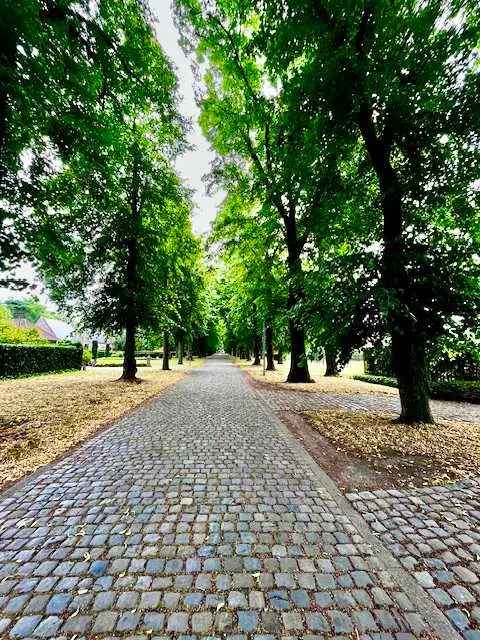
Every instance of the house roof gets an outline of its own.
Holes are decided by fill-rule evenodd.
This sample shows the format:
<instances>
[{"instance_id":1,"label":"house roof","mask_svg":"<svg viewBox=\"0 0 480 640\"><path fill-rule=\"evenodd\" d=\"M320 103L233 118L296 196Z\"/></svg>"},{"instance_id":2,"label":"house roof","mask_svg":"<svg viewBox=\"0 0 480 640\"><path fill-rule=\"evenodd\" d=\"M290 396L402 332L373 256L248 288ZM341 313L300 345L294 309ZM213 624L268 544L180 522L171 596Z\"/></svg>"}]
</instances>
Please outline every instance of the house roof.
<instances>
[{"instance_id":1,"label":"house roof","mask_svg":"<svg viewBox=\"0 0 480 640\"><path fill-rule=\"evenodd\" d=\"M74 332L74 327L71 325L59 319L40 317L34 326L39 329L41 333L46 339L54 341L63 340L69 338Z\"/></svg>"},{"instance_id":2,"label":"house roof","mask_svg":"<svg viewBox=\"0 0 480 640\"><path fill-rule=\"evenodd\" d=\"M109 341L106 337L101 334L90 335L81 333L72 325L56 318L48 318L40 317L34 326L38 329L43 337L50 341L69 340L82 342L84 344L96 339L100 344Z\"/></svg>"}]
</instances>

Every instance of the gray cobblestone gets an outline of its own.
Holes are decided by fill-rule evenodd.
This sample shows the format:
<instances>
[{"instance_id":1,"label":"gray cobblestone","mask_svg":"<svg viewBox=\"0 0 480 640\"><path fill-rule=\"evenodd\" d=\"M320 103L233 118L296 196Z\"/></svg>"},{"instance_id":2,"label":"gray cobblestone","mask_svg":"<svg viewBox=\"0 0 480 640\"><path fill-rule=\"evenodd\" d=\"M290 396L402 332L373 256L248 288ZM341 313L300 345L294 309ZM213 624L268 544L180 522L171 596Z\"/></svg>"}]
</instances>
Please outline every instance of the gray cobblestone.
<instances>
[{"instance_id":1,"label":"gray cobblestone","mask_svg":"<svg viewBox=\"0 0 480 640\"><path fill-rule=\"evenodd\" d=\"M41 623L37 626L34 632L34 637L45 638L51 638L55 636L57 632L63 621L62 619L57 616L50 616L43 619Z\"/></svg>"},{"instance_id":2,"label":"gray cobblestone","mask_svg":"<svg viewBox=\"0 0 480 640\"><path fill-rule=\"evenodd\" d=\"M38 625L41 620L41 616L26 616L20 618L15 624L11 630L9 634L11 638L26 638L32 634Z\"/></svg>"},{"instance_id":3,"label":"gray cobblestone","mask_svg":"<svg viewBox=\"0 0 480 640\"><path fill-rule=\"evenodd\" d=\"M113 611L103 611L96 617L92 632L94 634L113 632L116 622L118 618L118 613Z\"/></svg>"},{"instance_id":4,"label":"gray cobblestone","mask_svg":"<svg viewBox=\"0 0 480 640\"><path fill-rule=\"evenodd\" d=\"M171 614L168 619L167 631L175 632L184 632L188 630L188 614L183 612L177 612Z\"/></svg>"}]
</instances>

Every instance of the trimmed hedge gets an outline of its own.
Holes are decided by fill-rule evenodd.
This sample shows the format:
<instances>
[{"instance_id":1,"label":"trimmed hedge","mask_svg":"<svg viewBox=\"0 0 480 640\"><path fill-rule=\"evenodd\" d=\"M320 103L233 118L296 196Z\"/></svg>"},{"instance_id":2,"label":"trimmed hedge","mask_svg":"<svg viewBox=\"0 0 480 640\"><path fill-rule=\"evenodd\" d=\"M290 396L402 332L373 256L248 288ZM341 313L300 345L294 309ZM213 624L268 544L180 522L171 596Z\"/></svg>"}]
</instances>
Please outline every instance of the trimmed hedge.
<instances>
[{"instance_id":1,"label":"trimmed hedge","mask_svg":"<svg viewBox=\"0 0 480 640\"><path fill-rule=\"evenodd\" d=\"M150 351L146 350L135 351L135 356L138 357L146 357L150 356L152 358L162 358L163 356L163 351L155 350Z\"/></svg>"},{"instance_id":2,"label":"trimmed hedge","mask_svg":"<svg viewBox=\"0 0 480 640\"><path fill-rule=\"evenodd\" d=\"M396 378L379 375L367 374L358 374L353 376L353 379L366 382L397 388L398 386Z\"/></svg>"},{"instance_id":3,"label":"trimmed hedge","mask_svg":"<svg viewBox=\"0 0 480 640\"><path fill-rule=\"evenodd\" d=\"M448 400L480 404L480 382L459 380L449 380L447 381L435 381L430 384L430 394L433 399ZM357 375L353 376L354 379L375 384L380 384L397 388L398 386L396 379L390 377L364 374L366 375Z\"/></svg>"},{"instance_id":4,"label":"trimmed hedge","mask_svg":"<svg viewBox=\"0 0 480 640\"><path fill-rule=\"evenodd\" d=\"M112 362L110 358L109 357L107 362L102 362L102 359L98 360L97 361L95 365L96 368L119 367L123 367L123 359L118 360L118 362ZM136 364L137 367L146 367L148 366L146 362L141 361L137 361Z\"/></svg>"},{"instance_id":5,"label":"trimmed hedge","mask_svg":"<svg viewBox=\"0 0 480 640\"><path fill-rule=\"evenodd\" d=\"M146 357L150 356L152 358L163 358L163 351L147 351L143 350L141 351L136 351L135 354L136 357ZM99 350L96 358L113 357L123 357L124 351L119 350L115 350L111 351L110 355L107 356L105 350ZM173 352L171 350L170 354Z\"/></svg>"},{"instance_id":6,"label":"trimmed hedge","mask_svg":"<svg viewBox=\"0 0 480 640\"><path fill-rule=\"evenodd\" d=\"M0 378L12 378L30 375L76 369L82 369L82 355L83 349L79 346L38 345L32 344L0 344Z\"/></svg>"}]
</instances>

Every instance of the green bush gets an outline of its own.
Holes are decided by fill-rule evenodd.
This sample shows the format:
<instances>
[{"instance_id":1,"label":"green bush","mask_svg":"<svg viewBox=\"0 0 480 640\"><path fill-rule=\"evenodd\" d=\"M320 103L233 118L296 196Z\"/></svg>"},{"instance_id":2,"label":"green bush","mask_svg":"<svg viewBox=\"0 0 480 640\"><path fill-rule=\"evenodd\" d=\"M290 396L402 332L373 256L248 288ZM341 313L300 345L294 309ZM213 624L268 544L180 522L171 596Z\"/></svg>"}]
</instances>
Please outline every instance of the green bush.
<instances>
[{"instance_id":1,"label":"green bush","mask_svg":"<svg viewBox=\"0 0 480 640\"><path fill-rule=\"evenodd\" d=\"M374 384L380 384L385 386L394 387L398 387L397 381L395 378L386 376L369 374L360 374L352 376L356 380L367 382Z\"/></svg>"},{"instance_id":2,"label":"green bush","mask_svg":"<svg viewBox=\"0 0 480 640\"><path fill-rule=\"evenodd\" d=\"M365 374L377 376L383 376L390 377L394 375L391 367L391 353L389 347L373 347L364 349L364 366Z\"/></svg>"},{"instance_id":3,"label":"green bush","mask_svg":"<svg viewBox=\"0 0 480 640\"><path fill-rule=\"evenodd\" d=\"M452 380L440 381L432 382L430 386L430 394L433 399L448 400L480 404L480 382L474 381ZM364 375L354 375L354 379L375 384L380 384L397 388L398 386L396 379L390 377L366 374Z\"/></svg>"},{"instance_id":4,"label":"green bush","mask_svg":"<svg viewBox=\"0 0 480 640\"><path fill-rule=\"evenodd\" d=\"M98 359L95 366L100 368L105 367L123 367L123 358L108 357L110 358L104 358ZM147 366L147 362L137 361L136 363L137 367L143 367Z\"/></svg>"},{"instance_id":5,"label":"green bush","mask_svg":"<svg viewBox=\"0 0 480 640\"><path fill-rule=\"evenodd\" d=\"M436 399L452 400L468 402L480 404L480 382L476 381L454 380L447 380L445 381L439 381L432 383L431 396Z\"/></svg>"},{"instance_id":6,"label":"green bush","mask_svg":"<svg viewBox=\"0 0 480 640\"><path fill-rule=\"evenodd\" d=\"M25 344L0 344L0 377L11 378L29 375L76 369L81 369L83 351L81 347L73 346L41 345Z\"/></svg>"},{"instance_id":7,"label":"green bush","mask_svg":"<svg viewBox=\"0 0 480 640\"><path fill-rule=\"evenodd\" d=\"M446 349L441 350L436 355L432 357L429 367L430 376L435 382L444 381L454 381L458 380L467 381L480 381L480 355L477 350L464 348L461 352L456 353L450 352ZM390 377L393 377L393 372L391 366L391 350L389 346L384 347L378 347L368 348L364 350L364 366L365 374Z\"/></svg>"},{"instance_id":8,"label":"green bush","mask_svg":"<svg viewBox=\"0 0 480 640\"><path fill-rule=\"evenodd\" d=\"M2 305L0 305L0 344L48 344L48 341L41 337L39 330L36 328L21 328L14 325L11 315L8 309Z\"/></svg>"},{"instance_id":9,"label":"green bush","mask_svg":"<svg viewBox=\"0 0 480 640\"><path fill-rule=\"evenodd\" d=\"M136 351L135 353L136 357L146 357L150 356L152 358L162 358L163 356L163 351Z\"/></svg>"},{"instance_id":10,"label":"green bush","mask_svg":"<svg viewBox=\"0 0 480 640\"><path fill-rule=\"evenodd\" d=\"M83 351L82 364L84 365L88 365L91 363L92 359L92 355L91 350L84 346Z\"/></svg>"}]
</instances>

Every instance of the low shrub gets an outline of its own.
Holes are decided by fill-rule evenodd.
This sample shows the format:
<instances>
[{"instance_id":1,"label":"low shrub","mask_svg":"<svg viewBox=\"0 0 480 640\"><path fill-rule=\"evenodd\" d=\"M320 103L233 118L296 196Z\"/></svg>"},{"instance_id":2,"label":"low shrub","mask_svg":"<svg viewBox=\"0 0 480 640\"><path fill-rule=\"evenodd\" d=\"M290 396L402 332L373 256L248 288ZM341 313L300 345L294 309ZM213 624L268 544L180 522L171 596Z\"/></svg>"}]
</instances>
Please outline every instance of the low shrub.
<instances>
[{"instance_id":1,"label":"low shrub","mask_svg":"<svg viewBox=\"0 0 480 640\"><path fill-rule=\"evenodd\" d=\"M111 367L123 367L123 359L114 361L109 358L108 359L104 358L104 359L97 360L95 366L100 368ZM137 361L137 367L144 367L148 366L147 362Z\"/></svg>"},{"instance_id":2,"label":"low shrub","mask_svg":"<svg viewBox=\"0 0 480 640\"><path fill-rule=\"evenodd\" d=\"M378 384L386 386L398 388L397 380L395 378L386 376L369 374L357 374L352 377L356 380L367 382L374 384Z\"/></svg>"},{"instance_id":3,"label":"low shrub","mask_svg":"<svg viewBox=\"0 0 480 640\"><path fill-rule=\"evenodd\" d=\"M471 349L465 349L457 354L444 349L432 357L429 366L429 370L431 378L436 381L480 381L480 355L477 350ZM365 374L369 375L389 377L393 377L393 371L391 365L391 348L387 346L385 347L364 348L364 366Z\"/></svg>"},{"instance_id":4,"label":"low shrub","mask_svg":"<svg viewBox=\"0 0 480 640\"><path fill-rule=\"evenodd\" d=\"M364 359L364 369L366 375L374 376L391 377L393 373L391 366L391 353L389 347L374 347L364 349L363 355Z\"/></svg>"},{"instance_id":5,"label":"low shrub","mask_svg":"<svg viewBox=\"0 0 480 640\"><path fill-rule=\"evenodd\" d=\"M480 404L480 382L475 381L455 380L450 380L446 381L443 380L431 382L430 394L432 399L448 400ZM354 379L375 384L380 384L396 388L398 387L397 380L391 377L365 374L363 375L354 375Z\"/></svg>"},{"instance_id":6,"label":"low shrub","mask_svg":"<svg viewBox=\"0 0 480 640\"><path fill-rule=\"evenodd\" d=\"M22 328L15 325L8 309L2 305L0 305L0 344L48 344L48 341L41 337L39 330L35 327L29 328Z\"/></svg>"},{"instance_id":7,"label":"low shrub","mask_svg":"<svg viewBox=\"0 0 480 640\"><path fill-rule=\"evenodd\" d=\"M432 398L448 400L452 400L468 402L480 404L480 382L476 381L454 380L432 382L432 390L431 392Z\"/></svg>"},{"instance_id":8,"label":"low shrub","mask_svg":"<svg viewBox=\"0 0 480 640\"><path fill-rule=\"evenodd\" d=\"M138 357L146 357L150 356L152 358L162 358L163 356L163 351L149 351L143 350L145 351L136 351L135 354Z\"/></svg>"},{"instance_id":9,"label":"low shrub","mask_svg":"<svg viewBox=\"0 0 480 640\"><path fill-rule=\"evenodd\" d=\"M81 369L83 351L81 347L75 346L40 345L26 344L0 344L0 377L7 378L12 378L30 375L76 369Z\"/></svg>"}]
</instances>

